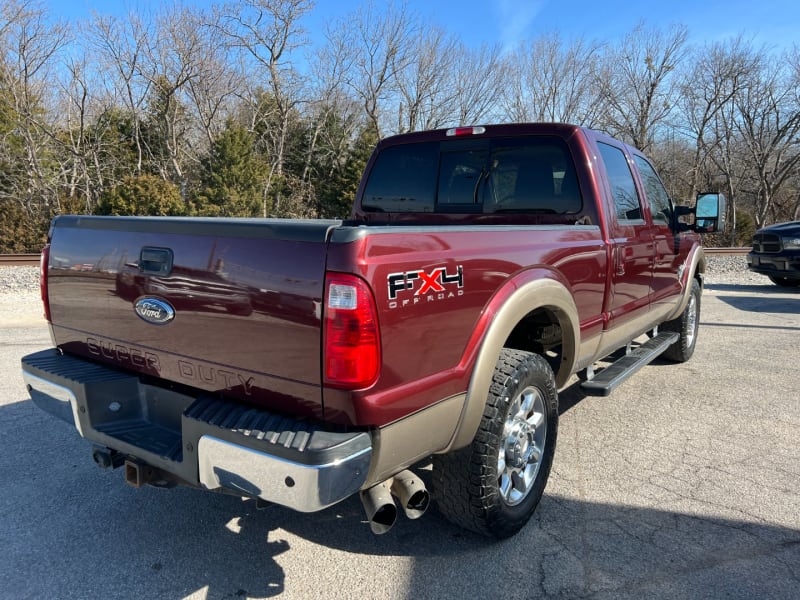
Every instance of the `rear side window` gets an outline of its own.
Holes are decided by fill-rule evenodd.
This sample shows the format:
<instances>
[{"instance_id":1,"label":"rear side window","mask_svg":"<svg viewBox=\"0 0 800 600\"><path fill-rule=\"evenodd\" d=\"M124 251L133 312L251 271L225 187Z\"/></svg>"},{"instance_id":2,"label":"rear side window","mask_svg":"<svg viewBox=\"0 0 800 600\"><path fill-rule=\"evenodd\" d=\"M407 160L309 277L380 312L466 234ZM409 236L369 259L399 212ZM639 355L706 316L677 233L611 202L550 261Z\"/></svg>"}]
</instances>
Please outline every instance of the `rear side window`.
<instances>
[{"instance_id":1,"label":"rear side window","mask_svg":"<svg viewBox=\"0 0 800 600\"><path fill-rule=\"evenodd\" d=\"M639 220L643 218L640 201L634 180L626 158L621 149L604 143L598 143L598 147L608 175L617 215L618 221Z\"/></svg>"},{"instance_id":2,"label":"rear side window","mask_svg":"<svg viewBox=\"0 0 800 600\"><path fill-rule=\"evenodd\" d=\"M583 205L574 164L566 144L558 137L531 137L461 140L392 146L381 151L372 167L362 201L362 208L367 211L386 212L512 213L573 215L581 212Z\"/></svg>"}]
</instances>

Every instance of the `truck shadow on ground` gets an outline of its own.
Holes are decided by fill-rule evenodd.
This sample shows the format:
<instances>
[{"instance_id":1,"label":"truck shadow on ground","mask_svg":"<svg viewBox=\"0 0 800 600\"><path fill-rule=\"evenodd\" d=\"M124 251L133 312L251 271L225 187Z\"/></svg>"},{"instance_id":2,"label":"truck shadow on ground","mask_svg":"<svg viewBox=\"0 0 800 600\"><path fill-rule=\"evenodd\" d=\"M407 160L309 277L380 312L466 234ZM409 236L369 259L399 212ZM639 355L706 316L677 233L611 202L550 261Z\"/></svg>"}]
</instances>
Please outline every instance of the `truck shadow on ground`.
<instances>
[{"instance_id":1,"label":"truck shadow on ground","mask_svg":"<svg viewBox=\"0 0 800 600\"><path fill-rule=\"evenodd\" d=\"M800 314L800 298L769 297L733 296L728 296L718 295L717 297L720 301L724 302L732 307L745 312L783 314Z\"/></svg>"},{"instance_id":2,"label":"truck shadow on ground","mask_svg":"<svg viewBox=\"0 0 800 600\"><path fill-rule=\"evenodd\" d=\"M766 294L775 295L773 294L793 296L796 297L800 294L800 288L794 287L783 287L769 283L763 284L734 284L712 283L708 283L704 285L704 291L717 292L725 292L744 293L761 295Z\"/></svg>"},{"instance_id":3,"label":"truck shadow on ground","mask_svg":"<svg viewBox=\"0 0 800 600\"><path fill-rule=\"evenodd\" d=\"M530 524L517 537L497 543L455 528L432 512L413 522L402 516L388 535L374 536L366 525L359 501L353 498L319 513L302 514L277 506L257 511L255 501L185 489L164 490L127 488L118 472L100 471L90 462L88 445L67 426L39 413L29 400L0 408L0 469L4 483L0 498L6 516L0 527L0 537L9 553L0 568L5 589L21 597L50 597L101 598L121 597L180 598L204 589L206 598L300 596L312 589L315 597L365 596L377 589L358 586L382 578L406 591L400 597L572 597L590 595L621 597L649 595L676 597L789 597L800 581L800 531L751 522L584 501L546 494ZM397 582L381 557L408 559L407 581ZM286 589L286 569L302 569L303 590ZM351 581L347 590L334 587L344 580Z\"/></svg>"},{"instance_id":4,"label":"truck shadow on ground","mask_svg":"<svg viewBox=\"0 0 800 600\"><path fill-rule=\"evenodd\" d=\"M715 298L743 312L784 314L800 314L800 288L784 288L774 285L744 285L722 284L710 284L705 287L707 292L714 293Z\"/></svg>"},{"instance_id":5,"label":"truck shadow on ground","mask_svg":"<svg viewBox=\"0 0 800 600\"><path fill-rule=\"evenodd\" d=\"M580 390L580 381L575 381L573 384L563 389L559 390L559 415L563 415L588 397L588 396Z\"/></svg>"}]
</instances>

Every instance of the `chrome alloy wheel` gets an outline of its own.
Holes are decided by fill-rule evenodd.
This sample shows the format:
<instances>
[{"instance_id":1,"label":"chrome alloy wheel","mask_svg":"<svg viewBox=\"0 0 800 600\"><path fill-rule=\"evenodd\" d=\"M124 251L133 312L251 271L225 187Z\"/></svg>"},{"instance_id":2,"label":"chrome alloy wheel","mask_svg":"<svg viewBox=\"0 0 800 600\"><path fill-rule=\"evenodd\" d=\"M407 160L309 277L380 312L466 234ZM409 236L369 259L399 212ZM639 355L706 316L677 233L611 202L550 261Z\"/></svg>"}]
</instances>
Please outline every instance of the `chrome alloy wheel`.
<instances>
[{"instance_id":1,"label":"chrome alloy wheel","mask_svg":"<svg viewBox=\"0 0 800 600\"><path fill-rule=\"evenodd\" d=\"M499 449L497 470L499 491L505 503L511 506L516 505L523 501L529 493L539 471L546 441L547 431L547 423L544 399L540 391L534 387L527 387L512 401L503 430Z\"/></svg>"}]
</instances>

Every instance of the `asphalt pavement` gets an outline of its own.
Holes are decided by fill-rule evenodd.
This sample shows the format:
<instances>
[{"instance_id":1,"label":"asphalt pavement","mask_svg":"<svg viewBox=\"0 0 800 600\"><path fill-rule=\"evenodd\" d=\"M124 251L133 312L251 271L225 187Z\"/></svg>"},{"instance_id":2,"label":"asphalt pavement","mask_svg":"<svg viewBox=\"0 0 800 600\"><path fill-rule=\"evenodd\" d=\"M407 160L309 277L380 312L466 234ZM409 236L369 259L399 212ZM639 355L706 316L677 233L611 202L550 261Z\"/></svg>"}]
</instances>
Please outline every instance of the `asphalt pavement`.
<instances>
[{"instance_id":1,"label":"asphalt pavement","mask_svg":"<svg viewBox=\"0 0 800 600\"><path fill-rule=\"evenodd\" d=\"M606 398L584 397L575 384L562 391L559 441L549 485L533 520L518 536L502 542L491 542L447 524L433 510L416 522L401 517L388 535L374 536L365 522L359 501L354 498L320 513L304 515L279 507L257 510L254 502L190 489L133 489L124 483L121 471L104 471L93 465L89 446L70 426L41 412L28 399L19 368L20 356L50 346L49 335L36 307L6 314L0 301L0 518L0 598L108 599L255 598L631 598L776 598L797 599L800 585L800 388L796 367L800 362L800 292L764 285L710 284L703 295L700 336L694 358L683 366L656 361Z\"/></svg>"}]
</instances>

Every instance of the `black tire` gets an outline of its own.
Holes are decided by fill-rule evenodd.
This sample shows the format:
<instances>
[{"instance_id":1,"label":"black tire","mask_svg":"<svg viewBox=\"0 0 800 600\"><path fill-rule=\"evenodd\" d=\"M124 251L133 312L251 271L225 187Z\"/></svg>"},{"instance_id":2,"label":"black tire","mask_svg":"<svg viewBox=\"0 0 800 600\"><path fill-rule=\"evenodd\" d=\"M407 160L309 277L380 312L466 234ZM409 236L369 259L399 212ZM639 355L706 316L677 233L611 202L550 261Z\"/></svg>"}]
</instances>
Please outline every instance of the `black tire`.
<instances>
[{"instance_id":1,"label":"black tire","mask_svg":"<svg viewBox=\"0 0 800 600\"><path fill-rule=\"evenodd\" d=\"M673 331L679 333L679 339L664 352L662 356L667 359L679 363L688 361L694 353L699 327L701 300L701 289L697 280L692 279L689 301L685 309L678 318L664 323L659 328L665 331Z\"/></svg>"},{"instance_id":2,"label":"black tire","mask_svg":"<svg viewBox=\"0 0 800 600\"><path fill-rule=\"evenodd\" d=\"M792 288L800 286L800 279L796 279L771 275L767 277L775 284L781 287Z\"/></svg>"},{"instance_id":3,"label":"black tire","mask_svg":"<svg viewBox=\"0 0 800 600\"><path fill-rule=\"evenodd\" d=\"M543 494L551 467L556 444L558 419L558 396L552 369L541 355L504 348L496 365L482 420L471 445L448 454L433 456L432 493L441 514L455 524L472 531L500 539L514 535L528 522Z\"/></svg>"}]
</instances>

